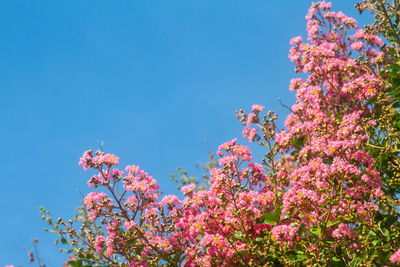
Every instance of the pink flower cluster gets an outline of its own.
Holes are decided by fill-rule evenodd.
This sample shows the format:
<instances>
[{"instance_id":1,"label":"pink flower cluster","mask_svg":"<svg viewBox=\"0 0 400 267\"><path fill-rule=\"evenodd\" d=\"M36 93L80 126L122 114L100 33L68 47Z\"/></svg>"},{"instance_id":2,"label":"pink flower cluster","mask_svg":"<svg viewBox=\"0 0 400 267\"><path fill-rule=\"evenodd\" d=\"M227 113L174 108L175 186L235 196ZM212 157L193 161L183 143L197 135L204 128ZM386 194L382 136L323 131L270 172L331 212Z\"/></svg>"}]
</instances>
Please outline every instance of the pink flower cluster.
<instances>
[{"instance_id":1,"label":"pink flower cluster","mask_svg":"<svg viewBox=\"0 0 400 267\"><path fill-rule=\"evenodd\" d=\"M132 165L126 167L127 175L123 179L123 186L125 190L134 192L140 196L141 198L144 197L152 201L157 201L159 194L158 190L159 186L155 179L142 170L138 166Z\"/></svg>"},{"instance_id":2,"label":"pink flower cluster","mask_svg":"<svg viewBox=\"0 0 400 267\"><path fill-rule=\"evenodd\" d=\"M113 207L113 200L107 197L107 195L103 192L100 193L96 192L91 192L84 198L83 203L86 207L88 209L90 218L94 221L95 220L100 216L108 212L112 211Z\"/></svg>"},{"instance_id":3,"label":"pink flower cluster","mask_svg":"<svg viewBox=\"0 0 400 267\"><path fill-rule=\"evenodd\" d=\"M390 259L390 261L394 264L400 264L400 249L397 250L397 251L393 253Z\"/></svg>"},{"instance_id":4,"label":"pink flower cluster","mask_svg":"<svg viewBox=\"0 0 400 267\"><path fill-rule=\"evenodd\" d=\"M271 239L275 241L277 241L282 245L287 242L288 246L291 246L298 230L298 227L294 227L290 225L279 225L275 227L274 227L271 232Z\"/></svg>"},{"instance_id":5,"label":"pink flower cluster","mask_svg":"<svg viewBox=\"0 0 400 267\"><path fill-rule=\"evenodd\" d=\"M351 238L349 239L355 238L355 234L352 228L347 225L342 223L342 224L339 225L337 229L336 229L332 232L332 236L338 239L340 238L344 238L346 237Z\"/></svg>"},{"instance_id":6,"label":"pink flower cluster","mask_svg":"<svg viewBox=\"0 0 400 267\"><path fill-rule=\"evenodd\" d=\"M383 88L383 84L375 74L370 72L350 57L352 51L357 50L358 53L370 53L374 47L383 45L378 37L367 34L361 30L348 38L344 35L351 29L357 29L355 21L342 13L330 12L330 3L321 2L313 4L308 13L308 43L303 43L300 37L293 38L289 58L295 62L297 71L309 74L306 80L298 78L291 81L290 89L297 91L297 102L292 108L293 112L285 121L286 130L278 134L276 141L282 152L298 148L297 168L289 174L290 186L283 196L283 208L282 213L301 220L309 227L314 224L348 215L359 214L364 223L372 223L371 215L374 211L372 200L381 194L380 187L382 183L378 174L375 170L373 157L362 150L368 139L362 120L370 116L371 111L365 104ZM356 229L350 228L344 223L336 228L330 229L331 235L336 238L343 237L354 238ZM340 200L352 197L352 205L341 205ZM296 140L302 140L301 146L297 148L293 145ZM373 61L382 54L378 53L372 57ZM333 25L337 29L346 29L346 31L334 31Z\"/></svg>"},{"instance_id":7,"label":"pink flower cluster","mask_svg":"<svg viewBox=\"0 0 400 267\"><path fill-rule=\"evenodd\" d=\"M83 167L85 171L86 170L95 166L104 164L110 166L115 165L116 167L119 163L119 158L114 155L110 154L98 153L94 158L92 150L87 150L80 159L79 165Z\"/></svg>"},{"instance_id":8,"label":"pink flower cluster","mask_svg":"<svg viewBox=\"0 0 400 267\"><path fill-rule=\"evenodd\" d=\"M239 266L243 262L261 265L275 262L267 260L272 250L276 253L315 253L319 252L334 255L338 247L346 248L350 259L357 253L359 246L357 238L367 226L372 228L377 207L375 202L381 194L382 180L375 167L375 159L365 150L368 140L365 121L372 125L370 100L383 90L384 84L373 71L383 54L378 51L383 42L377 37L360 30L349 36L349 32L358 29L355 20L341 13L331 12L331 3L319 2L312 5L307 16L308 43L303 42L302 37L295 37L289 42L292 46L289 57L295 63L297 71L308 74L306 79L296 78L291 81L290 89L296 92L297 100L285 122L286 129L276 135L274 124L260 123L260 113L264 111L264 106L253 105L252 110L243 121L246 126L242 134L251 142L256 139L258 129L263 130L263 138L267 140L269 135L275 137L266 156L272 162L264 163L268 168L252 161L252 154L247 146L239 145L235 139L220 145L217 153L220 157L219 166L210 171L210 187L206 190L197 190L195 183L182 187L183 201L173 195L166 195L160 200L159 186L154 178L135 165L127 166L124 172L111 167L118 165L119 158L110 154L99 153L94 156L91 150L84 152L79 163L85 170L92 168L100 172L89 180L89 186L106 188L111 194L92 192L83 200L93 222L102 216L101 223L105 225L105 233L93 239L93 247L98 254L106 257L117 256L125 260L131 266L147 266L165 262L179 261L184 266ZM364 56L371 60L367 62L355 61L351 53ZM400 250L392 255L391 261L399 264ZM117 183L121 181L124 192L119 194ZM279 159L271 158L272 153L281 154ZM305 240L311 245L305 248Z\"/></svg>"},{"instance_id":9,"label":"pink flower cluster","mask_svg":"<svg viewBox=\"0 0 400 267\"><path fill-rule=\"evenodd\" d=\"M228 261L232 264L238 264L242 259L234 258L238 250L252 249L241 239L228 239L237 232L243 233L243 237L253 239L264 236L264 231L273 229L270 225L254 221L265 213L273 211L276 198L268 182L268 178L261 165L251 162L251 153L247 146L240 145L235 139L220 145L218 152L221 156L220 167L211 171L211 184L209 190L196 191L196 186L191 184L182 188L182 192L187 196L182 202L175 195L167 195L158 201L158 185L155 180L137 166L132 165L127 167L125 177L122 178L125 198L118 197L113 201L104 193L93 192L88 194L84 200L92 221L103 215L102 222L106 223L106 235L96 236L93 246L98 254L104 253L108 257L115 254L128 255L129 251L123 249L131 238L137 238L137 244L145 248L141 254L141 258L157 253L162 255L174 249L179 249L185 251L187 267L198 265L211 266L211 259L219 258L220 265ZM103 170L99 173L109 173L111 166L104 162L105 170L101 164L93 165L94 169ZM115 197L114 184L100 184L109 189ZM91 162L90 154L84 153L85 161ZM132 260L132 265L140 262ZM240 167L247 162L247 167ZM115 213L121 214L116 218Z\"/></svg>"},{"instance_id":10,"label":"pink flower cluster","mask_svg":"<svg viewBox=\"0 0 400 267\"><path fill-rule=\"evenodd\" d=\"M286 129L277 134L275 142L282 153L297 151L294 165L289 173L284 169L278 170L278 177L289 182L286 187L282 187L282 206L281 221L277 227L293 227L292 225L303 225L306 231L298 233L300 238L317 235L313 229L324 229L319 234L326 238L342 239L343 244L356 238L356 233L361 233L363 225L373 224L373 215L378 207L374 203L381 194L382 181L375 167L375 162L372 156L364 151L368 140L364 121L371 117L372 109L367 103L384 89L384 84L373 70L383 53L378 50L384 44L379 37L367 34L362 30L357 30L354 35L346 36L350 31L358 29L355 20L340 12L330 12L331 3L319 2L312 5L307 16L308 44L300 36L292 39L289 58L295 63L297 72L307 73L307 79L296 78L291 81L290 90L296 91L297 100L285 122ZM354 226L332 224L327 228L325 222L339 220L344 217L353 218ZM243 134L253 141L250 125L255 123L251 115ZM369 59L369 62L357 62L351 56L356 53Z\"/></svg>"}]
</instances>

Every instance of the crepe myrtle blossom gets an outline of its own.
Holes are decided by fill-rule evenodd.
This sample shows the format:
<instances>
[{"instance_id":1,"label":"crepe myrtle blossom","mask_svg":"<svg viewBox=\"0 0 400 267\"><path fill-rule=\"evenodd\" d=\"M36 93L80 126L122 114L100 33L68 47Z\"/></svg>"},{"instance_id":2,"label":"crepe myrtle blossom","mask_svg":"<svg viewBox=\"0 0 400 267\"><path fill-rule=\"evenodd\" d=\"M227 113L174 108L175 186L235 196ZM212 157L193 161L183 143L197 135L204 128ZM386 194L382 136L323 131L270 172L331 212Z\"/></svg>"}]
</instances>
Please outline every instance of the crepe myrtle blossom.
<instances>
[{"instance_id":1,"label":"crepe myrtle blossom","mask_svg":"<svg viewBox=\"0 0 400 267\"><path fill-rule=\"evenodd\" d=\"M390 258L390 261L394 264L400 264L400 249L399 249L395 252L394 252Z\"/></svg>"},{"instance_id":2,"label":"crepe myrtle blossom","mask_svg":"<svg viewBox=\"0 0 400 267\"><path fill-rule=\"evenodd\" d=\"M186 194L185 195L190 193L194 191L196 188L196 184L192 183L186 186L183 186L181 189L182 193Z\"/></svg>"},{"instance_id":3,"label":"crepe myrtle blossom","mask_svg":"<svg viewBox=\"0 0 400 267\"><path fill-rule=\"evenodd\" d=\"M255 112L260 112L264 110L265 108L265 107L261 105L257 105L256 104L252 105L252 111Z\"/></svg>"},{"instance_id":4,"label":"crepe myrtle blossom","mask_svg":"<svg viewBox=\"0 0 400 267\"><path fill-rule=\"evenodd\" d=\"M103 164L111 166L113 165L117 166L119 163L119 158L112 154L107 154L99 152L96 152L96 156L93 156L93 151L91 150L87 150L80 159L79 164L81 166L86 170L97 165L101 165Z\"/></svg>"},{"instance_id":5,"label":"crepe myrtle blossom","mask_svg":"<svg viewBox=\"0 0 400 267\"><path fill-rule=\"evenodd\" d=\"M279 237L277 230L303 225L304 233L299 233L299 238L318 235L315 229L322 229L320 234L326 238L335 237L349 251L356 251L356 246L347 246L349 239L353 239L362 232L363 225L373 225L375 213L378 207L374 203L382 194L381 187L383 183L375 165L374 158L364 150L369 139L364 122L371 116L372 110L366 105L384 89L384 81L373 71L383 54L379 50L383 44L380 38L359 30L355 20L340 12L332 12L330 2L313 3L306 17L308 34L307 43L300 37L295 37L290 41L291 47L289 57L295 64L297 72L307 74L306 78L291 79L290 90L295 91L297 100L284 124L286 128L276 135L275 146L281 153L293 153L295 163L290 172L277 171L287 177L288 183L286 187L280 187L282 196L281 222L274 228L276 233L273 238ZM334 221L344 217L351 218L352 227L345 223L336 223L327 228L323 222ZM362 55L369 60L362 62L354 60L353 55ZM245 128L242 134L246 137L250 136L250 128ZM368 125L375 125L374 121L369 120Z\"/></svg>"},{"instance_id":6,"label":"crepe myrtle blossom","mask_svg":"<svg viewBox=\"0 0 400 267\"><path fill-rule=\"evenodd\" d=\"M247 128L246 126L242 132L243 138L247 138L249 142L253 142L255 138L257 131L257 129L248 127Z\"/></svg>"},{"instance_id":7,"label":"crepe myrtle blossom","mask_svg":"<svg viewBox=\"0 0 400 267\"><path fill-rule=\"evenodd\" d=\"M96 236L95 243L96 252L99 253L101 253L103 250L105 242L105 240L104 236Z\"/></svg>"},{"instance_id":8,"label":"crepe myrtle blossom","mask_svg":"<svg viewBox=\"0 0 400 267\"><path fill-rule=\"evenodd\" d=\"M290 265L294 262L331 264L334 258L342 259L349 263L357 257L367 259L370 243L359 237L376 228L376 216L383 183L374 158L366 149L369 139L367 128L378 123L373 119L373 100L384 91L384 83L374 70L379 66L382 42L380 38L359 30L355 20L340 12L332 12L330 2L313 3L307 14L307 39L296 37L292 39L289 57L303 77L291 80L289 89L295 92L297 100L285 121L283 130L278 131L271 115L262 116L265 109L262 105L253 105L249 114L243 116L243 136L251 142L260 140L266 151L262 164L254 162L250 148L233 139L218 146L218 165L210 169L208 189L199 190L194 183L182 187L183 198L173 195L162 195L157 181L137 165L129 165L122 171L118 169L119 158L115 155L87 150L78 161L85 171L91 168L97 172L89 180L89 186L95 187L100 192L90 192L83 201L91 220L102 227L98 233L92 232L83 245L95 256L113 265L120 261L128 266L153 266L164 263L174 266L239 266L250 263L256 266L280 264ZM398 249L389 259L394 263L399 263L400 253ZM359 55L369 60L355 60ZM257 130L263 133L257 136Z\"/></svg>"}]
</instances>

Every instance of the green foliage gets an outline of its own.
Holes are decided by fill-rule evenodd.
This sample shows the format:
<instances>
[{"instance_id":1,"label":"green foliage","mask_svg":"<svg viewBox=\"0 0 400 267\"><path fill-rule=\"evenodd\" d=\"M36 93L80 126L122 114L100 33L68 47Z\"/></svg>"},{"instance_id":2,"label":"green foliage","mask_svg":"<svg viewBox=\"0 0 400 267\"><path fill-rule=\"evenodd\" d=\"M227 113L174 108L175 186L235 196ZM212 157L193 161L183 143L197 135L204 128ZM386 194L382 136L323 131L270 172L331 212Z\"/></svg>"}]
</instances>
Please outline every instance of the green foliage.
<instances>
[{"instance_id":1,"label":"green foliage","mask_svg":"<svg viewBox=\"0 0 400 267\"><path fill-rule=\"evenodd\" d=\"M365 234L372 247L368 252L374 255L376 264L381 265L385 264L393 251L400 247L400 212L399 208L400 180L400 81L400 2L397 0L391 2L384 0L368 0L356 5L360 12L367 11L371 12L374 16L374 22L364 28L370 33L380 35L387 41L384 49L385 55L384 61L385 65L383 69L377 69L377 73L386 84L384 93L379 96L375 102L371 103L374 107L375 112L370 116L378 123L369 128L370 141L367 150L376 160L377 169L384 183L382 189L384 193L377 203L379 206L379 211L376 217L377 226L376 231L371 231Z\"/></svg>"},{"instance_id":2,"label":"green foliage","mask_svg":"<svg viewBox=\"0 0 400 267\"><path fill-rule=\"evenodd\" d=\"M97 225L90 220L85 206L81 206L76 209L77 212L73 220L66 222L59 218L54 222L50 214L50 212L43 207L39 207L42 214L42 219L48 224L49 228L45 228L45 231L51 232L56 234L59 236L55 241L55 245L61 244L60 252L65 253L70 255L70 260L67 262L72 266L109 266L109 262L105 261L101 258L97 257L93 252L93 249L88 246L77 245L79 244L75 240L79 240L89 245L87 231L91 231L97 235L102 235L103 231L102 227ZM73 228L73 223L78 224ZM79 227L79 230L75 227Z\"/></svg>"}]
</instances>

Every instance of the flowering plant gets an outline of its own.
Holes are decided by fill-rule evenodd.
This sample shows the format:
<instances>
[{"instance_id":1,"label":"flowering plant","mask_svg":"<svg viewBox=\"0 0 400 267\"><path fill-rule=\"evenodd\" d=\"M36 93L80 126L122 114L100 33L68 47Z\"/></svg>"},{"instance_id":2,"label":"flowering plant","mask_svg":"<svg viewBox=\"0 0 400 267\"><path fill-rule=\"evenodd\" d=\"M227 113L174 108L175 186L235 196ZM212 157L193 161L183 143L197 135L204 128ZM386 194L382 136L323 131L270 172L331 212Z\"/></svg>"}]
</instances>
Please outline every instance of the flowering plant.
<instances>
[{"instance_id":1,"label":"flowering plant","mask_svg":"<svg viewBox=\"0 0 400 267\"><path fill-rule=\"evenodd\" d=\"M87 184L100 190L89 193L83 200L84 206L76 220L81 222L79 231L72 221L57 221L52 230L60 235L63 243L69 243L76 258L71 264L79 266L86 263L128 266L220 266L309 265L313 264L335 266L380 265L400 262L400 236L398 201L395 193L399 191L392 181L398 159L398 143L391 144L392 150L384 150L388 140L400 140L388 134L399 128L395 107L399 104L390 98L397 89L385 77L389 62L394 58L386 53L384 42L376 35L358 28L355 20L340 12L332 12L330 2L313 3L306 17L308 34L306 43L300 36L291 40L290 58L295 64L297 72L304 73L306 78L296 78L291 81L290 90L296 91L297 100L285 122L285 129L280 131L276 127L276 114L269 112L262 117L264 106L253 105L250 114L240 110L236 115L245 126L243 134L250 142L257 141L267 150L261 164L254 162L249 147L240 144L234 139L221 145L218 150L219 166L210 170L209 188L197 188L193 182L180 188L185 197L182 201L175 195L160 196L159 187L155 179L135 165L129 165L123 170L117 169L119 158L115 155L99 152L85 151L79 163L85 170L92 169L96 171ZM382 118L388 118L384 110L392 110L389 126ZM47 212L45 218L51 221Z\"/></svg>"}]
</instances>

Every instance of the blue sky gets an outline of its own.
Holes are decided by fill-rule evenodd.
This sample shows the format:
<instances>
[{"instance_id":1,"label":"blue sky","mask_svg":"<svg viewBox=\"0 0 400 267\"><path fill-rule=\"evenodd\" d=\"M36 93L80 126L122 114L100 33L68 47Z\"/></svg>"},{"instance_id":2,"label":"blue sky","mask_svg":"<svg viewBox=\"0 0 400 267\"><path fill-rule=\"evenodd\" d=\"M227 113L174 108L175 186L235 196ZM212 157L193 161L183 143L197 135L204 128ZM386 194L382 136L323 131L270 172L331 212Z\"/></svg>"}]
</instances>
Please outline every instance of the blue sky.
<instances>
[{"instance_id":1,"label":"blue sky","mask_svg":"<svg viewBox=\"0 0 400 267\"><path fill-rule=\"evenodd\" d=\"M71 218L81 199L77 189L85 193L89 192L86 183L88 176L77 164L84 150L98 148L97 140L104 140L104 150L120 156L121 168L130 163L139 165L157 179L164 193L177 193L174 185L167 176L180 166L197 176L196 163L207 161L208 149L215 151L220 143L241 136L242 127L235 118L234 111L243 108L249 110L252 104L260 104L279 112L281 122L288 113L279 107L278 96L289 105L294 104L294 95L288 91L289 80L296 76L293 66L287 57L290 37L305 35L305 15L311 1L219 0L119 1L62 1L0 0L0 112L1 116L0 141L0 179L2 183L0 190L0 266L11 264L29 266L26 249L32 249L31 239L38 237L40 255L48 266L60 266L66 258L53 244L55 236L43 231L44 225L38 207L43 205L56 217ZM356 1L333 1L333 8L354 16L362 24L367 18L360 18L353 6Z\"/></svg>"}]
</instances>

